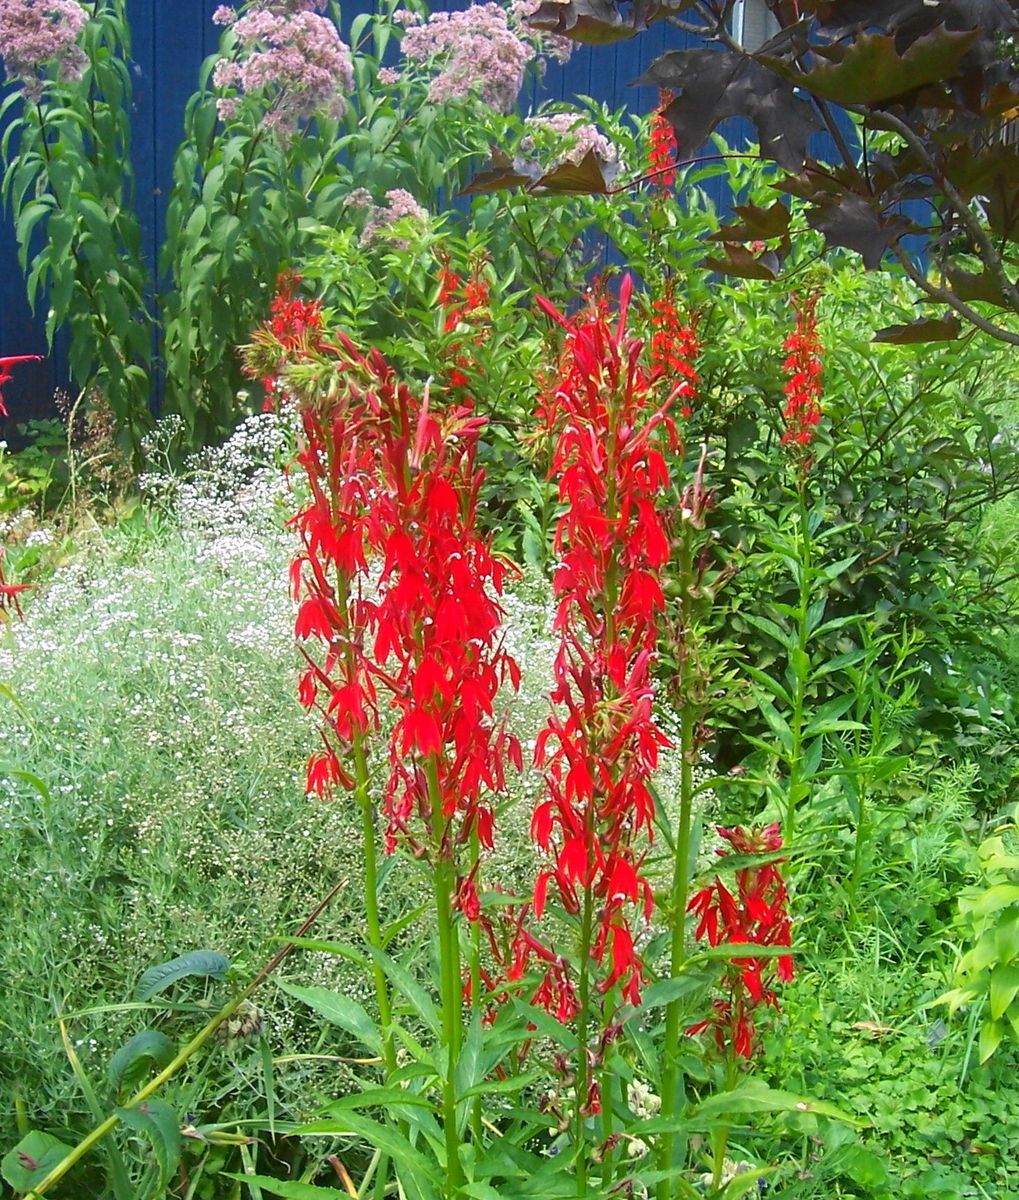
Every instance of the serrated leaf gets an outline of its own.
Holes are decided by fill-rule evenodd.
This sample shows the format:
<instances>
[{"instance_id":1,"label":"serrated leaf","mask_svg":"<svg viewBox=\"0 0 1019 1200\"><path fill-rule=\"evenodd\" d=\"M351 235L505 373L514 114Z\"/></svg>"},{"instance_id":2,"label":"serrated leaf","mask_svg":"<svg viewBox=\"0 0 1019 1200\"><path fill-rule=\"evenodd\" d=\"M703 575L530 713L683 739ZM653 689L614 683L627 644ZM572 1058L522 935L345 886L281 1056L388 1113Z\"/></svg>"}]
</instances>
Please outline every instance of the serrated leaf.
<instances>
[{"instance_id":1,"label":"serrated leaf","mask_svg":"<svg viewBox=\"0 0 1019 1200\"><path fill-rule=\"evenodd\" d=\"M708 235L708 241L737 243L756 240L765 241L785 237L788 231L790 216L790 208L780 199L767 208L754 205L736 205L733 211L738 219L722 226L716 231Z\"/></svg>"},{"instance_id":2,"label":"serrated leaf","mask_svg":"<svg viewBox=\"0 0 1019 1200\"><path fill-rule=\"evenodd\" d=\"M475 195L521 187L528 187L540 177L542 172L539 166L530 160L521 159L511 159L504 151L492 146L489 163L472 177L470 183L459 193L464 196Z\"/></svg>"},{"instance_id":3,"label":"serrated leaf","mask_svg":"<svg viewBox=\"0 0 1019 1200\"><path fill-rule=\"evenodd\" d=\"M151 1067L165 1067L174 1057L174 1045L166 1035L157 1030L147 1029L135 1035L114 1054L107 1068L107 1076L114 1089L119 1091L123 1085L135 1082Z\"/></svg>"},{"instance_id":4,"label":"serrated leaf","mask_svg":"<svg viewBox=\"0 0 1019 1200\"><path fill-rule=\"evenodd\" d=\"M18 1194L27 1192L44 1179L70 1152L72 1148L51 1135L40 1131L32 1131L19 1141L15 1147L5 1155L0 1166L3 1177Z\"/></svg>"},{"instance_id":5,"label":"serrated leaf","mask_svg":"<svg viewBox=\"0 0 1019 1200\"><path fill-rule=\"evenodd\" d=\"M747 279L776 280L781 270L783 257L777 250L765 249L756 254L746 247L736 243L725 243L724 248L724 257L710 256L705 258L701 264L704 269L731 277Z\"/></svg>"},{"instance_id":6,"label":"serrated leaf","mask_svg":"<svg viewBox=\"0 0 1019 1200\"><path fill-rule=\"evenodd\" d=\"M142 976L136 989L135 998L141 1001L150 999L181 979L191 976L214 978L218 980L224 979L229 969L229 960L220 952L200 950L187 953L149 969Z\"/></svg>"},{"instance_id":7,"label":"serrated leaf","mask_svg":"<svg viewBox=\"0 0 1019 1200\"><path fill-rule=\"evenodd\" d=\"M359 1003L340 993L326 988L301 986L276 979L277 986L283 991L306 1004L332 1024L344 1029L374 1053L382 1054L382 1040L380 1032L371 1017Z\"/></svg>"},{"instance_id":8,"label":"serrated leaf","mask_svg":"<svg viewBox=\"0 0 1019 1200\"><path fill-rule=\"evenodd\" d=\"M611 184L618 171L617 164L605 162L589 149L580 164L565 160L535 181L532 189L536 194L589 195L608 195L611 190Z\"/></svg>"},{"instance_id":9,"label":"serrated leaf","mask_svg":"<svg viewBox=\"0 0 1019 1200\"><path fill-rule=\"evenodd\" d=\"M828 248L841 247L853 250L861 255L864 265L869 269L877 268L890 247L906 234L915 231L912 223L896 213L887 213L860 195L847 194L822 198L809 209L806 216L809 225L823 234Z\"/></svg>"}]
</instances>

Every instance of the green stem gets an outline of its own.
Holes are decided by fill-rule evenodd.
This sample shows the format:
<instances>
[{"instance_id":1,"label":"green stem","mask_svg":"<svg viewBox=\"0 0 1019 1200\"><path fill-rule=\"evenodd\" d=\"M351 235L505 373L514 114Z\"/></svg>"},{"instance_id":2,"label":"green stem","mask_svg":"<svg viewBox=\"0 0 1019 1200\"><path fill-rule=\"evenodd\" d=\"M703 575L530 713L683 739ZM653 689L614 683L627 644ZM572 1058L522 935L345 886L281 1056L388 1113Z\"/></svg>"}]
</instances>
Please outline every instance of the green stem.
<instances>
[{"instance_id":1,"label":"green stem","mask_svg":"<svg viewBox=\"0 0 1019 1200\"><path fill-rule=\"evenodd\" d=\"M436 756L431 755L426 767L432 827L433 883L439 946L442 1035L447 1054L446 1067L442 1081L442 1103L446 1156L447 1198L454 1200L464 1181L459 1154L455 1072L460 1056L462 1037L462 992L460 978L458 936L453 917L453 896L455 884L455 871L446 842L446 825Z\"/></svg>"},{"instance_id":2,"label":"green stem","mask_svg":"<svg viewBox=\"0 0 1019 1200\"><path fill-rule=\"evenodd\" d=\"M726 1122L713 1129L711 1137L713 1154L712 1169L712 1187L716 1192L721 1188L730 1131L730 1127ZM731 1092L734 1088L736 1081L736 1067L734 1055L731 1050L727 1053L726 1064L726 1082L725 1093Z\"/></svg>"},{"instance_id":3,"label":"green stem","mask_svg":"<svg viewBox=\"0 0 1019 1200\"><path fill-rule=\"evenodd\" d=\"M809 671L807 651L809 632L808 624L812 587L812 559L806 484L805 478L801 478L797 488L799 505L797 540L799 571L799 598L797 618L797 648L791 664L794 681L793 708L790 723L791 740L787 802L783 825L783 839L787 847L792 845L796 829L796 809L808 789L804 775L803 734L805 726L806 693Z\"/></svg>"},{"instance_id":4,"label":"green stem","mask_svg":"<svg viewBox=\"0 0 1019 1200\"><path fill-rule=\"evenodd\" d=\"M363 735L355 732L352 744L352 752L355 774L355 797L361 810L367 938L369 945L378 952L384 950L378 896L378 855L376 817L370 794L370 777ZM397 1066L392 1024L392 1007L388 981L378 958L373 960L373 977L382 1035L382 1047L387 1076L394 1073Z\"/></svg>"},{"instance_id":5,"label":"green stem","mask_svg":"<svg viewBox=\"0 0 1019 1200\"><path fill-rule=\"evenodd\" d=\"M296 949L295 942L288 942L268 962L245 989L227 1003L174 1058L163 1070L125 1102L122 1108L133 1109L142 1104L167 1082L214 1036L216 1032L280 965ZM95 1146L120 1124L120 1117L113 1114L95 1128L76 1146L29 1192L24 1196L23 1200L38 1200L53 1187ZM348 881L342 879L316 907L295 934L295 941L303 937Z\"/></svg>"},{"instance_id":6,"label":"green stem","mask_svg":"<svg viewBox=\"0 0 1019 1200\"><path fill-rule=\"evenodd\" d=\"M577 1021L578 1057L575 1090L575 1129L577 1197L588 1197L589 1148L586 1143L584 1113L591 1082L591 1074L588 1044L590 1029L590 965L593 934L593 896L590 884L585 888L579 953L580 957L578 988L579 1010Z\"/></svg>"},{"instance_id":7,"label":"green stem","mask_svg":"<svg viewBox=\"0 0 1019 1200\"><path fill-rule=\"evenodd\" d=\"M483 1014L481 992L482 987L481 972L482 934L480 923L475 921L471 924L470 937L471 1020L472 1024L481 1022ZM471 1107L471 1128L475 1145L481 1146L483 1142L482 1099L479 1095L474 1100ZM470 841L470 870L474 872L475 886L479 883L480 841L476 827L471 830Z\"/></svg>"},{"instance_id":8,"label":"green stem","mask_svg":"<svg viewBox=\"0 0 1019 1200\"><path fill-rule=\"evenodd\" d=\"M371 796L370 773L364 734L356 729L352 737L351 750L355 781L354 797L361 811L367 938L369 946L380 954L384 948L378 893L378 837L375 811ZM379 959L375 957L373 963L373 978L383 1042L383 1055L387 1076L394 1073L397 1065L392 1025L392 1008L389 984ZM350 603L350 586L348 577L337 571L336 587L337 609L340 614L348 615ZM348 672L353 676L355 668L352 643L348 637L346 652ZM332 523L337 524L339 517L334 511Z\"/></svg>"},{"instance_id":9,"label":"green stem","mask_svg":"<svg viewBox=\"0 0 1019 1200\"><path fill-rule=\"evenodd\" d=\"M689 655L685 655L680 666L680 692L682 699L680 734L681 771L680 780L680 810L675 842L669 913L671 924L670 978L676 979L682 974L686 961L686 916L689 887L689 864L692 832L697 719L689 687ZM683 1002L677 998L669 1003L666 1012L662 1090L662 1117L667 1120L676 1118L684 1102L683 1085L677 1058L681 1042ZM689 639L692 619L692 602L694 534L690 526L685 526L680 544L678 568L679 575L682 635ZM661 1138L660 1170L667 1171L675 1167L676 1137L675 1131L666 1131ZM663 1179L658 1183L657 1200L669 1200L671 1189L669 1179Z\"/></svg>"}]
</instances>

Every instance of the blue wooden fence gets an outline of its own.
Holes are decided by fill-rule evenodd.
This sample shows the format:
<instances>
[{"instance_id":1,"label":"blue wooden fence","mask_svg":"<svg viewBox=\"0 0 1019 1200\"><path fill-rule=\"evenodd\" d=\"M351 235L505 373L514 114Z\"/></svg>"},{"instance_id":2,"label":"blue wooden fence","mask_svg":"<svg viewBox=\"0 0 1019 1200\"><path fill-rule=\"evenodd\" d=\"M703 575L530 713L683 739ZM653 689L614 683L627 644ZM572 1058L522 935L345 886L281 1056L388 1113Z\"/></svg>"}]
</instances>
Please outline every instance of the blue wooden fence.
<instances>
[{"instance_id":1,"label":"blue wooden fence","mask_svg":"<svg viewBox=\"0 0 1019 1200\"><path fill-rule=\"evenodd\" d=\"M173 156L181 137L184 104L195 89L202 61L217 48L219 31L210 18L221 0L126 0L133 35L133 162L136 174L138 206L149 260L155 262L165 226L165 208L170 185ZM662 51L690 44L683 34L661 22L641 38L612 47L577 47L568 64L550 63L546 76L537 87L531 100L570 100L582 94L617 107L625 104L642 113L650 110L657 100L654 90L629 86ZM46 353L44 300L34 318L28 307L10 217L0 212L0 354ZM15 380L6 387L4 396L11 414L2 431L11 438L16 424L30 418L51 414L54 388L67 385L66 353L60 337L47 362L21 368ZM353 0L343 11L344 25L372 6L371 0ZM463 7L463 0L439 0L435 7Z\"/></svg>"}]
</instances>

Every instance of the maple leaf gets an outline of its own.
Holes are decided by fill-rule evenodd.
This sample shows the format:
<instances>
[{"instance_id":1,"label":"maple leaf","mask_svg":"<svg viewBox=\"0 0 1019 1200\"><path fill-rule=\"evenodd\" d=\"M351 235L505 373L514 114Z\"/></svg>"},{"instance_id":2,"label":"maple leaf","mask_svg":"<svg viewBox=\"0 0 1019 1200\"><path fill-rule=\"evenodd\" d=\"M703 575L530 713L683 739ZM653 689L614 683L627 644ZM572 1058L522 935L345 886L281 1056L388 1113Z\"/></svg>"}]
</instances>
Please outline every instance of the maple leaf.
<instances>
[{"instance_id":1,"label":"maple leaf","mask_svg":"<svg viewBox=\"0 0 1019 1200\"><path fill-rule=\"evenodd\" d=\"M864 34L848 47L819 48L818 53L834 60L805 73L793 72L796 81L814 94L840 105L872 105L885 103L954 76L964 56L979 36L979 31L954 32L938 29L915 41L901 54L897 52L895 38L886 35ZM764 60L775 70L788 71L786 64L769 58Z\"/></svg>"},{"instance_id":2,"label":"maple leaf","mask_svg":"<svg viewBox=\"0 0 1019 1200\"><path fill-rule=\"evenodd\" d=\"M671 89L675 97L662 112L673 127L680 147L700 147L720 122L730 117L744 117L755 126L762 153L792 172L800 169L806 160L807 137L821 126L809 103L798 97L792 84L752 57L741 53L703 48L669 52L655 60L637 85Z\"/></svg>"},{"instance_id":3,"label":"maple leaf","mask_svg":"<svg viewBox=\"0 0 1019 1200\"><path fill-rule=\"evenodd\" d=\"M895 214L888 215L878 210L862 196L845 195L826 199L807 212L807 220L811 227L824 234L827 247L839 246L857 251L862 257L865 266L870 270L879 266L886 251L904 234L917 231L909 221Z\"/></svg>"}]
</instances>

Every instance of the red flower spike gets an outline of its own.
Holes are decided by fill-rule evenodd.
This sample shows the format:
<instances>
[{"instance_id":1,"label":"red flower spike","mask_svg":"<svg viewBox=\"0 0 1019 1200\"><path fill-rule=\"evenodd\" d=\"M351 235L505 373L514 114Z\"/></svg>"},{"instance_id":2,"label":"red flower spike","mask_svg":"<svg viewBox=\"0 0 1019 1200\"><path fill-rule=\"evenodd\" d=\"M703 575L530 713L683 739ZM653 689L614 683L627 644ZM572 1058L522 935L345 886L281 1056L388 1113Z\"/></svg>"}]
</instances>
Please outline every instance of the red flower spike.
<instances>
[{"instance_id":1,"label":"red flower spike","mask_svg":"<svg viewBox=\"0 0 1019 1200\"><path fill-rule=\"evenodd\" d=\"M687 910L700 918L694 934L713 947L736 944L782 947L791 946L791 921L787 911L788 893L777 861L742 868L737 871L735 896L718 878L691 898ZM792 980L795 971L791 954L778 957L733 959L727 964L721 981L729 997L715 1000L711 1017L688 1028L691 1035L712 1028L719 1050L750 1059L755 1051L754 1009L763 1004L778 1009L778 999L773 984ZM781 849L782 840L778 823L757 829L718 827L718 832L736 854L750 856L771 854ZM730 852L723 849L718 852L723 858Z\"/></svg>"},{"instance_id":2,"label":"red flower spike","mask_svg":"<svg viewBox=\"0 0 1019 1200\"><path fill-rule=\"evenodd\" d=\"M823 394L823 350L817 327L817 313L818 293L812 293L804 299L794 298L797 306L796 329L783 343L787 356L783 365L787 378L785 392L787 399L783 411L785 430L782 437L782 444L791 447L804 474L810 469L811 461L809 451L822 417L821 399Z\"/></svg>"},{"instance_id":3,"label":"red flower spike","mask_svg":"<svg viewBox=\"0 0 1019 1200\"><path fill-rule=\"evenodd\" d=\"M0 357L0 416L5 417L9 415L3 400L2 390L4 385L12 379L10 367L31 361L44 361L44 355L21 355L14 356Z\"/></svg>"},{"instance_id":4,"label":"red flower spike","mask_svg":"<svg viewBox=\"0 0 1019 1200\"><path fill-rule=\"evenodd\" d=\"M601 973L600 989L604 995L617 988L624 1001L638 1003L643 974L634 926L650 913L651 889L640 873L652 832L653 809L648 784L667 739L654 723L652 666L657 642L657 622L663 603L660 572L671 551L659 502L668 480L663 450L675 442L675 427L656 387L662 371L644 366L643 344L628 333L627 318L633 285L628 276L623 282L615 322L603 289L596 289L580 315L569 319L542 296L536 303L566 334L557 377L549 382L539 416L552 442L551 471L564 507L553 540L559 560L553 581L557 604L554 628L561 641L554 665L553 712L537 741L535 761L545 772L547 792L532 816L532 838L550 857L549 869L539 875L534 897L536 916L544 911L550 888L568 913L579 912L584 893L590 890L598 919L591 954ZM538 1001L553 1003L558 995L539 989Z\"/></svg>"},{"instance_id":5,"label":"red flower spike","mask_svg":"<svg viewBox=\"0 0 1019 1200\"><path fill-rule=\"evenodd\" d=\"M475 832L482 847L491 848L495 830L490 795L504 786L506 762L520 761L520 749L496 714L496 697L505 680L519 680L519 669L503 647L500 603L506 569L476 525L476 503L482 476L476 465L477 444L485 424L466 402L438 409L428 395L414 396L378 351L362 352L343 333L326 338L317 302L295 299L298 276L282 276L271 319L257 337L260 349L272 347L282 369L300 360L332 374L332 386L300 409L303 443L296 461L308 480L309 500L292 521L303 547L290 576L298 607L295 627L309 665L299 684L300 701L322 713L324 749L308 765L308 789L324 796L355 783L342 764L353 741L380 730L379 690L396 713L389 742L389 769L382 805L387 821L386 849L405 843L413 854L454 857ZM457 906L470 921L482 915L473 870L458 881ZM434 797L428 779L437 780L444 832L437 840L432 827ZM378 583L368 592L365 572L370 561L381 568Z\"/></svg>"},{"instance_id":6,"label":"red flower spike","mask_svg":"<svg viewBox=\"0 0 1019 1200\"><path fill-rule=\"evenodd\" d=\"M676 171L674 167L678 153L677 141L672 125L664 115L664 111L673 100L673 95L670 89L662 89L660 93L659 106L651 118L648 153L650 181L652 187L662 192L668 191L674 186L676 179Z\"/></svg>"},{"instance_id":7,"label":"red flower spike","mask_svg":"<svg viewBox=\"0 0 1019 1200\"><path fill-rule=\"evenodd\" d=\"M660 392L672 402L678 403L681 415L685 418L691 417L699 379L695 364L700 351L696 316L681 313L676 303L674 285L671 280L658 298L653 301L650 320L651 330L650 361L659 381Z\"/></svg>"}]
</instances>

